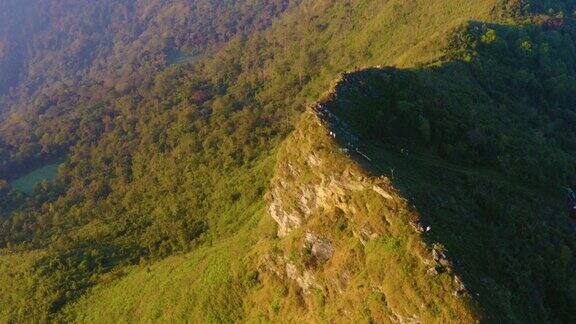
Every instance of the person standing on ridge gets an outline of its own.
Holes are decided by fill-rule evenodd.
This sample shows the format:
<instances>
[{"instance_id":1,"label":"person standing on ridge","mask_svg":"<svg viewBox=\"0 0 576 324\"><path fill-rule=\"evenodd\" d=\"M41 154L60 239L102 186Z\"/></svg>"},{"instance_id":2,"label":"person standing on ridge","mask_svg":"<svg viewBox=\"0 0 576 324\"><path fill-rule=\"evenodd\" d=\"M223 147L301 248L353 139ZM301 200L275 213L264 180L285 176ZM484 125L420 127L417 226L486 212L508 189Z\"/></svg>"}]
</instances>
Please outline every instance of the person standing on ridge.
<instances>
[{"instance_id":1,"label":"person standing on ridge","mask_svg":"<svg viewBox=\"0 0 576 324\"><path fill-rule=\"evenodd\" d=\"M567 188L568 194L567 192L567 196L568 212L570 217L574 220L576 220L576 192L573 190L574 186L572 186Z\"/></svg>"}]
</instances>

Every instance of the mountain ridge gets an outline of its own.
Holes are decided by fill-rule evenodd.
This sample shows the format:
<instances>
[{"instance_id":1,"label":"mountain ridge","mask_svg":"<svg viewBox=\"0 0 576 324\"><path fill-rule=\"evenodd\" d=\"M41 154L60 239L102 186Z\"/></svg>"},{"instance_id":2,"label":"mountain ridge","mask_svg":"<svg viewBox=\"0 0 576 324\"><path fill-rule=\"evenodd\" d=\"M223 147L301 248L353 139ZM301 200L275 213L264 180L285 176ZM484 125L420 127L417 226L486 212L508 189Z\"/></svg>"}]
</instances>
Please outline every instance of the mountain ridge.
<instances>
[{"instance_id":1,"label":"mountain ridge","mask_svg":"<svg viewBox=\"0 0 576 324\"><path fill-rule=\"evenodd\" d=\"M31 280L0 297L0 318L103 322L138 318L154 321L258 321L347 319L394 321L433 321L537 322L570 321L573 295L574 244L559 190L541 190L569 181L573 175L570 91L574 88L572 54L571 17L560 18L560 13L518 15L520 1L446 2L411 1L367 2L305 1L264 29L244 39L234 38L210 57L168 67L132 94L89 105L68 107L81 118L82 141L73 145L55 183L42 185L2 219L0 266L9 267L19 255L23 265L0 275L0 282L26 273ZM341 128L323 129L312 122L318 113L304 112L308 102L315 102L342 71L378 65L398 65L394 68L359 69L342 75L355 82L337 81L328 102L334 115L348 124L345 136ZM333 151L323 171L316 169L307 149L323 143ZM289 219L283 237L268 212L272 201L278 220ZM299 171L310 178L291 175L285 160L300 162ZM379 229L377 238L363 232L367 224ZM534 0L537 13L552 5ZM282 176L295 182L282 191ZM462 283L470 292L458 297ZM349 225L347 219L359 219L362 223ZM31 299L27 307L14 301ZM572 2L551 2L559 8ZM545 25L552 18L562 23ZM538 158L543 151L551 158Z\"/></svg>"}]
</instances>

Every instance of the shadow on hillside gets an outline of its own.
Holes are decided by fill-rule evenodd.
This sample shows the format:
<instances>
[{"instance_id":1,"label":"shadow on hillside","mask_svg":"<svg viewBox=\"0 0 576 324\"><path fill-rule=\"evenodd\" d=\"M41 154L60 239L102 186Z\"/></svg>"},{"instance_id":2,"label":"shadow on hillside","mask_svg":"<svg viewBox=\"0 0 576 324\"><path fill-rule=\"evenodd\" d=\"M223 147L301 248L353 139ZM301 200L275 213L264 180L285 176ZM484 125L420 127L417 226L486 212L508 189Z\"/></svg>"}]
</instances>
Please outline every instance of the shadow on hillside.
<instances>
[{"instance_id":1,"label":"shadow on hillside","mask_svg":"<svg viewBox=\"0 0 576 324\"><path fill-rule=\"evenodd\" d=\"M571 23L555 19L538 26L513 27L472 23L466 31L455 37L445 63L421 69L401 70L392 68L364 70L343 75L334 95L326 105L338 118L332 125L342 145L349 146L357 159L376 174L388 176L422 215L422 221L433 229L427 234L427 239L445 246L457 272L461 274L470 292L482 306L488 322L574 322L576 305L576 228L567 215L563 188L576 179L576 99L573 95L576 85L576 41ZM348 137L341 127L349 127L358 139Z\"/></svg>"}]
</instances>

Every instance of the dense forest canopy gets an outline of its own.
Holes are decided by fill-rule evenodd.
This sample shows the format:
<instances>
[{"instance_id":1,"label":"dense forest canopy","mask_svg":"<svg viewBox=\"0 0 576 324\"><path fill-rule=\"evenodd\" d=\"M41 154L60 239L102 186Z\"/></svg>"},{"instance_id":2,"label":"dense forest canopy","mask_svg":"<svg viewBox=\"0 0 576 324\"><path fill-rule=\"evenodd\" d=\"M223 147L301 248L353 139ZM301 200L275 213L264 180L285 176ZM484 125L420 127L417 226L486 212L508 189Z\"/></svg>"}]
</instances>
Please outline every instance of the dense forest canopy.
<instances>
[{"instance_id":1,"label":"dense forest canopy","mask_svg":"<svg viewBox=\"0 0 576 324\"><path fill-rule=\"evenodd\" d=\"M384 177L400 151L415 152L414 160L403 160L396 183L438 232L431 238L447 246L471 288L483 294L473 298L473 307L489 321L571 321L575 304L574 236L564 214L562 187L576 180L574 146L576 70L574 0L403 1L213 0L100 0L87 2L44 0L23 1L0 0L0 283L10 293L0 296L0 320L96 320L105 313L116 319L130 319L126 308L148 320L203 319L207 321L276 320L298 307L289 318L324 322L333 319L324 312L335 297L317 295L311 305L288 283L269 282L256 263L261 251L283 248L265 207L280 145L292 131L305 106L335 93L325 93L345 71L364 71L331 90L345 99L333 109L366 143L363 150L380 156L376 170ZM55 160L63 161L55 181L41 182L32 193L23 193L10 186L15 178ZM173 297L144 310L118 292L126 289L143 299L157 300L154 292L133 288L152 282ZM436 161L446 168L440 181L431 176ZM528 214L520 211L522 203L535 205ZM187 295L194 305L173 302ZM471 258L469 247L482 251L478 258ZM392 78L382 66L395 66ZM182 280L181 286L168 288L172 280ZM550 273L556 283L547 283L545 273ZM358 319L374 320L368 311ZM483 297L494 292L494 301Z\"/></svg>"},{"instance_id":2,"label":"dense forest canopy","mask_svg":"<svg viewBox=\"0 0 576 324\"><path fill-rule=\"evenodd\" d=\"M0 5L0 35L0 117L2 121L0 147L0 178L7 178L6 165L13 172L19 168L27 168L42 159L60 155L68 148L86 135L83 125L94 128L93 119L101 117L104 106L110 106L109 100L126 95L135 96L150 84L152 76L166 67L172 56L185 54L200 56L208 51L213 51L232 38L246 36L271 24L273 19L292 5L287 1L110 1L102 0L83 3L76 1L37 1L25 2L4 0ZM77 113L80 106L89 112Z\"/></svg>"}]
</instances>

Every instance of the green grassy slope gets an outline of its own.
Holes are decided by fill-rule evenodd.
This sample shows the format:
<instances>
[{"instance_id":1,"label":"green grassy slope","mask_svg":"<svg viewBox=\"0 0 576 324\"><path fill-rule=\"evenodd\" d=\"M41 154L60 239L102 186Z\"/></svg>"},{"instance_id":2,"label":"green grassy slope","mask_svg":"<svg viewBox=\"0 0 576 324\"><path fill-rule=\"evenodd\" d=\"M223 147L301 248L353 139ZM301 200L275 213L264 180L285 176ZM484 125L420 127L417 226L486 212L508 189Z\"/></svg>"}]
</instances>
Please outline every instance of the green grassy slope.
<instances>
[{"instance_id":1,"label":"green grassy slope","mask_svg":"<svg viewBox=\"0 0 576 324\"><path fill-rule=\"evenodd\" d=\"M47 237L54 237L60 251L89 251L95 247L104 258L97 272L102 273L112 270L111 265L131 264L139 257L148 255L154 259L184 250L194 249L211 241L226 240L235 227L227 226L228 219L247 219L253 215L242 207L241 201L258 200L266 188L273 168L254 173L251 160L261 156L274 155L274 148L290 127L290 120L306 101L316 99L329 85L338 73L370 59L390 64L397 57L385 51L378 52L376 57L361 49L371 44L394 48L396 52L404 52L421 42L427 33L418 31L419 39L396 43L393 39L406 39L421 26L436 26L439 31L454 25L458 20L475 19L489 19L492 13L491 6L485 2L473 7L466 2L450 4L448 8L440 7L430 16L426 2L416 2L408 6L400 2L381 3L376 1L350 5L325 1L305 3L272 26L270 30L254 36L245 43L232 43L212 59L199 62L197 69L186 73L177 68L160 75L147 97L138 101L124 99L116 104L123 119L116 119L115 129L103 135L99 146L74 150L64 174L69 181L67 195L53 204L53 211L48 214L49 224L33 228L34 241L43 244ZM204 103L191 104L189 97L200 87L214 98ZM398 29L391 25L396 10L420 18L398 21ZM240 173L254 174L251 185L226 178ZM193 235L197 224L205 224L208 231L198 238ZM48 288L64 293L70 289L83 292L72 285ZM57 272L71 273L81 257ZM201 109L211 109L211 119L198 118ZM303 56L299 49L302 41L311 51ZM211 78L204 80L189 76L202 73ZM441 43L433 43L437 57L440 53ZM380 38L368 39L363 36L379 33ZM81 283L92 285L98 282L86 281L80 276ZM470 10L455 11L459 4ZM213 180L219 178L227 185L222 186ZM100 240L110 243L98 248ZM419 61L415 51L411 62ZM71 255L67 252L62 254L65 261ZM163 107L155 98L164 98ZM213 90L217 84L225 90ZM419 53L430 53L428 47ZM140 123L133 125L136 115ZM73 237L69 241L57 237Z\"/></svg>"},{"instance_id":2,"label":"green grassy slope","mask_svg":"<svg viewBox=\"0 0 576 324\"><path fill-rule=\"evenodd\" d=\"M253 234L253 227L261 229L257 222L265 211L261 208L252 210L253 218L238 229L236 234L212 245L202 246L191 253L173 256L155 263L125 268L126 274L123 278L102 284L76 303L68 305L59 318L83 322L102 323L111 321L118 322L132 322L136 317L139 321L182 322L186 321L199 322L236 322L245 318L245 296L248 290L258 284L257 273L253 267L254 261L246 252L259 241Z\"/></svg>"},{"instance_id":3,"label":"green grassy slope","mask_svg":"<svg viewBox=\"0 0 576 324\"><path fill-rule=\"evenodd\" d=\"M316 321L339 317L344 303L353 305L363 299L373 283L388 282L381 272L388 269L402 278L426 270L414 254L400 260L410 269L394 269L394 253L385 253L387 248L411 251L412 245L383 240L366 249L368 257L354 265L364 264L369 270L359 276L347 300L319 294L310 303L302 301L300 292L292 280L278 280L259 270L260 256L276 249L298 251L299 240L285 241L276 238L263 200L274 172L274 163L279 143L286 137L306 103L316 101L342 71L379 64L415 67L422 63L459 57L469 60L475 56L473 43L450 37L455 28L470 20L513 24L516 13L497 1L453 1L441 2L392 0L355 2L325 1L305 1L266 29L245 40L234 40L213 56L184 66L172 66L133 95L128 95L103 103L109 113L97 119L99 135L74 147L57 183L7 220L2 227L1 244L17 250L45 249L48 254L26 269L42 277L37 286L44 304L30 303L29 319L46 317L100 322L108 318L127 321L138 317L144 320L278 320L283 317ZM492 291L485 289L476 297L487 314L497 310L503 319L524 319L526 308L517 299L540 290L509 283L510 273L498 273L510 268L504 255L493 269L490 252L476 263L468 253L472 245L484 251L481 241L455 231L469 223L457 213L469 214L484 207L491 215L492 204L466 211L464 202L473 186L467 183L457 197L449 193L456 180L447 180L441 185L423 176L421 180L404 177L396 183L434 227L431 240L445 244L454 260L483 270L462 273L466 284L477 290L486 273L499 299L481 299ZM421 309L414 301L425 300L422 312L427 319L472 320L479 318L467 304L452 299L449 276L442 274L428 296L425 276L418 277L414 288L408 280L404 281L407 294L391 295L396 315L409 316ZM493 156L482 156L482 167L462 162L478 158L467 156L467 145L449 140L452 132L433 138L431 120L398 113L405 130L393 127L395 138L410 137L415 125L421 137L437 140L437 147L412 174L425 173L435 155L443 156L440 164L474 169L473 175L494 167ZM435 83L453 87L465 85L475 89L477 85L466 79L452 82L462 71L445 67L449 76L422 73L432 86L406 90L401 111L411 111L415 94L428 94L427 100L448 100L450 108L459 106L459 92L437 97ZM523 184L532 181L543 184L551 173L557 183L571 174L569 158L553 162L565 171L522 176L522 164L509 157L505 163L486 177L511 166L519 169L504 174ZM535 319L564 319L571 302L569 289L561 303L545 302L533 315ZM360 311L349 318L367 320L373 315L388 320L381 294L375 293L370 302L376 313ZM451 223L444 225L437 201L453 201ZM19 320L26 316L18 303L6 303L7 318ZM447 116L445 131L466 132L454 126L459 116L453 108ZM373 125L389 115L383 114L364 119L344 114L345 119ZM548 146L537 142L544 135L531 133L527 148L538 150ZM395 238L402 239L408 231L405 214L396 228ZM346 232L337 237L353 251L358 242ZM433 189L446 188L440 199L427 200L427 189ZM350 96L345 106L364 105L366 96L354 97ZM514 142L504 141L500 150L513 156ZM504 108L511 102L504 96L492 98ZM490 233L490 222L478 221L477 228ZM387 83L378 79L358 85L382 85L385 91ZM379 145L368 145L363 149L376 156ZM573 266L561 256L551 253L551 259ZM513 255L520 245L512 244L506 247ZM384 157L377 162L388 171L388 162ZM511 92L494 82L494 91ZM540 244L553 234L547 233L533 244ZM477 194L480 205L488 189ZM487 240L496 246L507 240ZM503 126L488 119L485 125ZM452 306L435 310L434 304ZM418 191L417 198L413 198L408 190ZM566 271L561 271L558 278L565 279ZM494 70L484 70L485 75L495 74ZM480 94L472 91L472 101ZM551 285L550 295L558 291ZM447 46L453 50L445 57ZM462 316L449 316L454 311Z\"/></svg>"},{"instance_id":4,"label":"green grassy slope","mask_svg":"<svg viewBox=\"0 0 576 324\"><path fill-rule=\"evenodd\" d=\"M465 60L422 69L404 70L369 70L347 75L337 88L336 98L327 105L361 137L358 141L341 140L343 144L356 147L371 160L356 154L374 173L389 176L422 214L423 222L433 228L426 238L446 247L465 283L486 311L487 320L513 322L569 322L575 320L572 310L576 305L576 263L573 256L576 246L575 224L567 214L564 187L570 184L575 174L573 99L576 71L573 64L575 36L568 21L564 27L551 29L534 26L516 27L472 24L463 35L469 45Z\"/></svg>"},{"instance_id":5,"label":"green grassy slope","mask_svg":"<svg viewBox=\"0 0 576 324\"><path fill-rule=\"evenodd\" d=\"M0 250L0 282L2 282L2 286L0 290L0 318L3 321L8 321L12 319L25 317L29 311L29 306L33 303L38 311L33 311L38 321L47 319L43 314L47 314L50 305L45 303L42 299L42 293L36 290L39 277L34 274L32 270L34 264L45 255L45 252L38 251L23 253L11 253L8 251Z\"/></svg>"},{"instance_id":6,"label":"green grassy slope","mask_svg":"<svg viewBox=\"0 0 576 324\"><path fill-rule=\"evenodd\" d=\"M430 248L409 223L418 217L403 198L384 179L370 177L360 166L339 151L340 147L328 134L329 130L311 113L307 111L295 131L286 141L279 152L274 183L281 186L279 198L288 209L293 198L298 200L299 188L310 188L340 197L346 201L334 204L334 200L318 201L311 205L326 204L307 217L306 224L282 238L276 236L276 229L264 206L256 206L249 221L242 222L234 235L184 255L174 256L152 264L128 268L125 278L97 286L77 302L67 306L61 318L83 322L128 321L133 318L145 321L188 321L199 322L262 321L266 322L379 321L418 319L427 322L477 322L481 315L449 264L436 264ZM319 259L310 248L302 245L307 232L329 239L335 251L327 260ZM313 283L310 287L298 282L303 273L313 274ZM387 191L392 198L384 201L374 186ZM340 184L334 186L322 184L322 178L332 178ZM433 276L425 274L435 266L442 269L440 274ZM309 156L313 156L320 166L310 169ZM288 267L294 267L298 274L291 274Z\"/></svg>"},{"instance_id":7,"label":"green grassy slope","mask_svg":"<svg viewBox=\"0 0 576 324\"><path fill-rule=\"evenodd\" d=\"M56 162L45 165L19 178L12 181L10 185L15 189L27 193L31 193L38 184L44 181L53 181L56 177L58 169L60 164Z\"/></svg>"}]
</instances>

